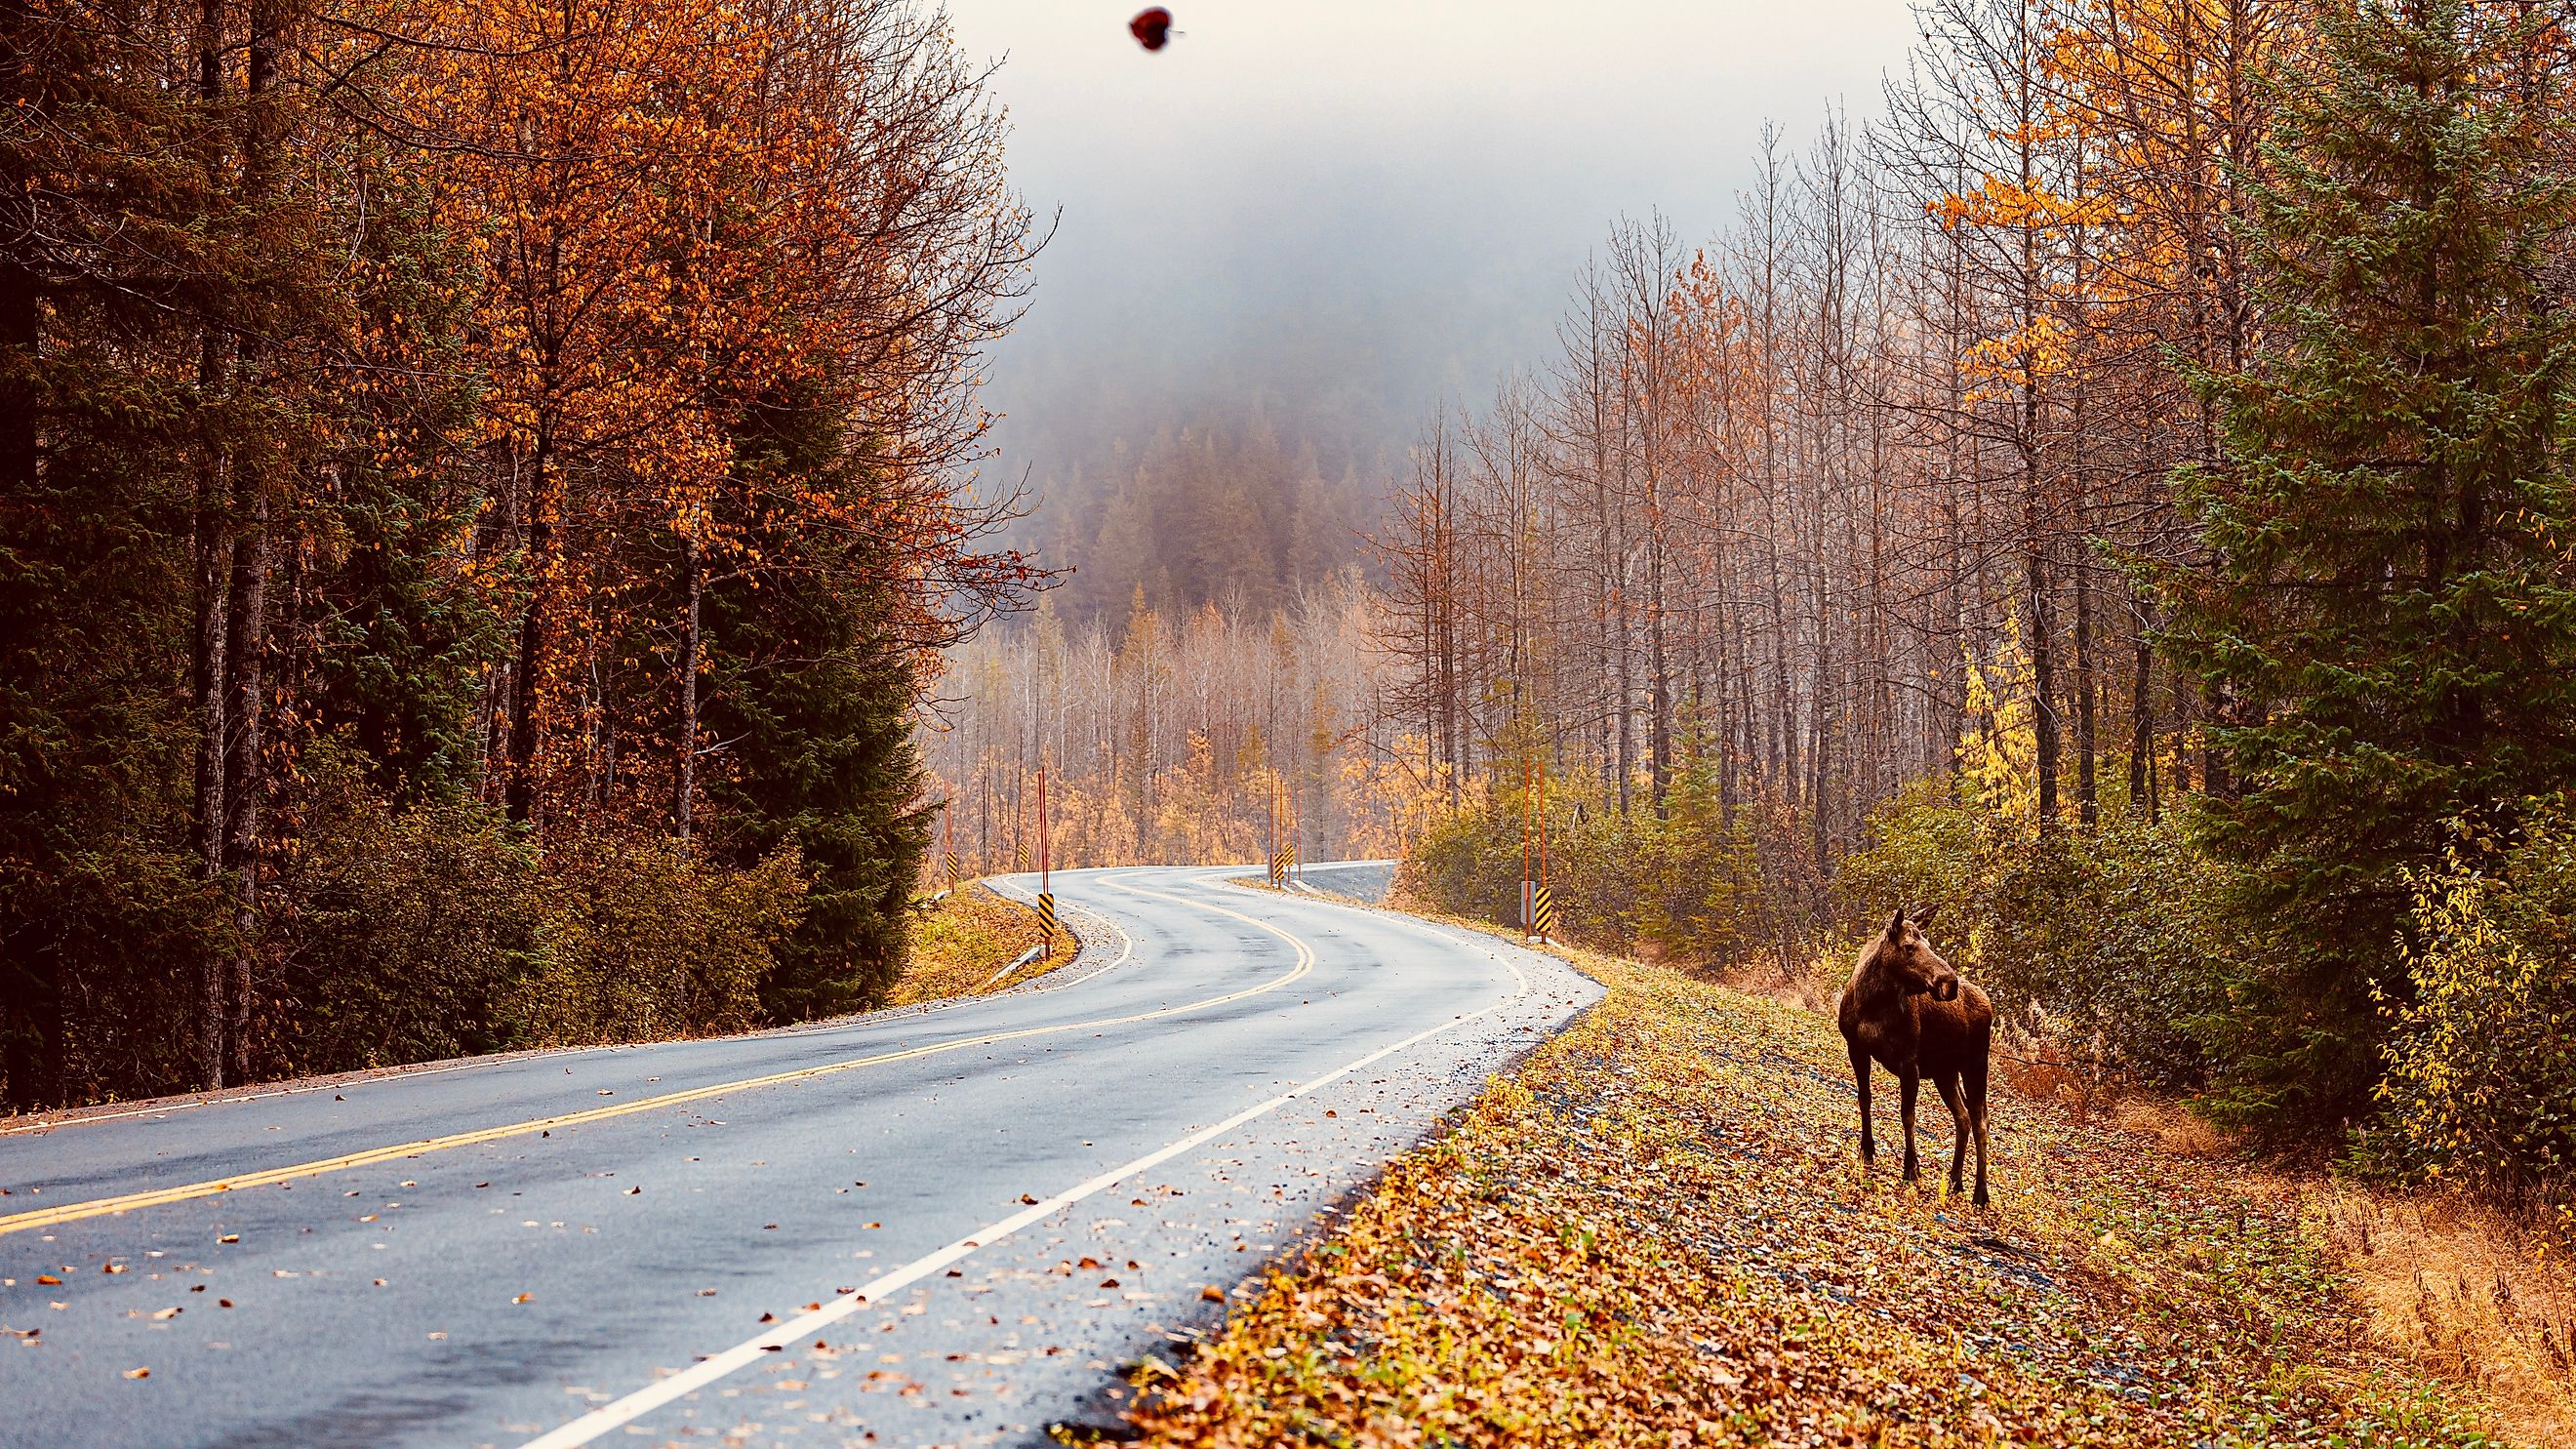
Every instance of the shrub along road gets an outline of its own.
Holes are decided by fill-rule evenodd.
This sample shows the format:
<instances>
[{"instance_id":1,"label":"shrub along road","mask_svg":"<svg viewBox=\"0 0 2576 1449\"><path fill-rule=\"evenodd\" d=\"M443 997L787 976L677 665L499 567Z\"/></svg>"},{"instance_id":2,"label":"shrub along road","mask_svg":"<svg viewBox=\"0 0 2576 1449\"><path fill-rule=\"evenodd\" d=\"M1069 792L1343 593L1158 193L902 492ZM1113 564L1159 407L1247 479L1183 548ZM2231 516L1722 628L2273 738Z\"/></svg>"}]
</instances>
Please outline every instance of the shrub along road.
<instances>
[{"instance_id":1,"label":"shrub along road","mask_svg":"<svg viewBox=\"0 0 2576 1449\"><path fill-rule=\"evenodd\" d=\"M1060 873L1055 885L1105 963L1068 968L1065 984L758 1036L518 1057L281 1095L177 1105L0 1130L0 1445L569 1445L733 1434L730 1443L1027 1443L1057 1420L1114 1416L1115 1372L1184 1326L1216 1320L1222 1293L1600 992L1557 960L1447 927L1223 885L1218 870Z\"/></svg>"}]
</instances>

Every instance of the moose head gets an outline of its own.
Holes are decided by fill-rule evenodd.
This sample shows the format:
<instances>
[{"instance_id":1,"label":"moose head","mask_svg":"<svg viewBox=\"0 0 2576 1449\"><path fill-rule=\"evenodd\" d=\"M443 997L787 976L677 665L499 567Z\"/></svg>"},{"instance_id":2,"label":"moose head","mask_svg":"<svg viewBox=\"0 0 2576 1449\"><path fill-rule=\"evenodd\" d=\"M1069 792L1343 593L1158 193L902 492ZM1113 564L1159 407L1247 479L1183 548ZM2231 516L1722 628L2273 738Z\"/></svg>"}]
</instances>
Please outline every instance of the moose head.
<instances>
[{"instance_id":1,"label":"moose head","mask_svg":"<svg viewBox=\"0 0 2576 1449\"><path fill-rule=\"evenodd\" d=\"M1911 921L1900 905L1875 947L1876 965L1910 994L1928 993L1935 1001L1948 1002L1958 998L1961 978L1946 960L1936 954L1923 930L1933 919L1938 907L1921 909Z\"/></svg>"}]
</instances>

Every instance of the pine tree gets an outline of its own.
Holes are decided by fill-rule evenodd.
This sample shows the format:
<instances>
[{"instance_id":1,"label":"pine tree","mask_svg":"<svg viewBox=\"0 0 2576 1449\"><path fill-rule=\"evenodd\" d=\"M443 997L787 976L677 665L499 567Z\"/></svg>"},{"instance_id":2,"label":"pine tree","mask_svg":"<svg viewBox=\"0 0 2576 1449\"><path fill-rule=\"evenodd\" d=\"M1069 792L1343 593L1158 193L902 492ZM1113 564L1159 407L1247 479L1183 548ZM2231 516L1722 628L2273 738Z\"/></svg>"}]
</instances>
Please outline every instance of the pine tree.
<instances>
[{"instance_id":1,"label":"pine tree","mask_svg":"<svg viewBox=\"0 0 2576 1449\"><path fill-rule=\"evenodd\" d=\"M2204 567L2162 575L2177 655L2240 703L2217 734L2240 785L2202 813L2203 843L2242 868L2248 916L2272 942L2212 1029L2229 1072L2218 1099L2248 1120L2280 1126L2360 1114L2375 1067L2371 984L2391 985L2403 868L2433 861L2459 820L2484 833L2511 833L2518 799L2566 784L2576 767L2576 591L2570 589L2569 324L2548 284L2546 243L2567 215L2572 193L2554 164L2568 139L2563 96L2529 55L2544 37L2509 7L2458 0L2362 0L2322 15L2314 48L2275 76L2277 134L2247 239L2269 325L2262 348L2242 375L2199 378L2225 410L2223 459L2176 480L2207 545Z\"/></svg>"},{"instance_id":2,"label":"pine tree","mask_svg":"<svg viewBox=\"0 0 2576 1449\"><path fill-rule=\"evenodd\" d=\"M727 742L725 771L706 783L726 858L747 867L792 842L809 875L804 915L758 988L764 1015L779 1024L846 1012L880 1001L901 970L909 944L909 905L930 840L930 809L922 803L925 776L912 735L913 663L887 626L894 613L883 541L830 528L801 527L746 525L745 538L767 562L760 586L709 589L705 627L712 665L705 715L706 732ZM796 396L751 412L737 437L738 468L750 496L865 495L872 485L866 465L846 453L837 416L810 397Z\"/></svg>"}]
</instances>

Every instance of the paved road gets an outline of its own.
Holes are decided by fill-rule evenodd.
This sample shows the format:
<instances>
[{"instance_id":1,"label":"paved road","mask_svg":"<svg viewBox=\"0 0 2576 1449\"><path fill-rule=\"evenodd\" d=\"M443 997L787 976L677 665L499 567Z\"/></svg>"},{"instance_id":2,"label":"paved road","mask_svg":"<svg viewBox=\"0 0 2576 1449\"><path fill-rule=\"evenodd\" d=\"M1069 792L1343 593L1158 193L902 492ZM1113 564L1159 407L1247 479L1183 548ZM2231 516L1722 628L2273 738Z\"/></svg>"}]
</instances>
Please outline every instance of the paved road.
<instances>
[{"instance_id":1,"label":"paved road","mask_svg":"<svg viewBox=\"0 0 2576 1449\"><path fill-rule=\"evenodd\" d=\"M1406 918L1224 884L1240 868L1063 872L1054 885L1087 946L1071 984L752 1037L529 1056L0 1135L0 1446L211 1446L725 1444L1040 1444L1048 1424L1114 1416L1117 1368L1223 1312L1206 1290L1236 1287L1512 1057L1588 1004L1597 990L1549 957Z\"/></svg>"},{"instance_id":2,"label":"paved road","mask_svg":"<svg viewBox=\"0 0 2576 1449\"><path fill-rule=\"evenodd\" d=\"M1390 861L1350 861L1311 864L1300 868L1298 882L1302 886L1373 904L1384 902L1394 886L1395 863Z\"/></svg>"}]
</instances>

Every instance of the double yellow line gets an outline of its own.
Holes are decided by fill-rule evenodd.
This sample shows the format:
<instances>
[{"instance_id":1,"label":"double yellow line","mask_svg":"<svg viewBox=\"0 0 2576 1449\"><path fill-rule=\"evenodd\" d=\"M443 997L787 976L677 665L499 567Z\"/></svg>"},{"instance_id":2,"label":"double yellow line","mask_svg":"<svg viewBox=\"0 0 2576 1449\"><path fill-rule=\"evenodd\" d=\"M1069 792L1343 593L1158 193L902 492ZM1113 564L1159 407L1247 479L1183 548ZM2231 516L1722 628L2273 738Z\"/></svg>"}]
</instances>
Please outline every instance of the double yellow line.
<instances>
[{"instance_id":1,"label":"double yellow line","mask_svg":"<svg viewBox=\"0 0 2576 1449\"><path fill-rule=\"evenodd\" d=\"M441 1136L199 1182L46 1208L0 1217L0 1235L186 1201L244 1189L274 1185L397 1160L684 1105L742 1091L820 1078L856 1069L1034 1037L1121 1025L1219 1006L1282 988L1313 970L1316 955L1306 943L1281 928L1226 907L1109 881L1104 882L1126 892L1219 913L1248 923L1287 941L1297 954L1296 964L1286 973L1253 986L1196 1001L1131 1014L1001 1032L889 1052L670 1093L568 1113Z\"/></svg>"}]
</instances>

